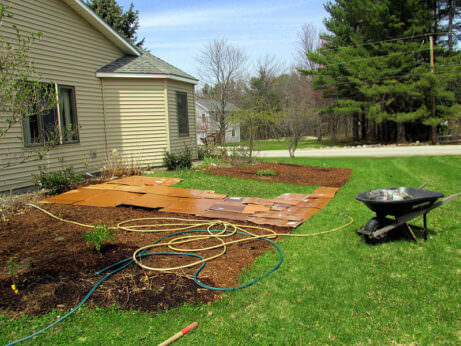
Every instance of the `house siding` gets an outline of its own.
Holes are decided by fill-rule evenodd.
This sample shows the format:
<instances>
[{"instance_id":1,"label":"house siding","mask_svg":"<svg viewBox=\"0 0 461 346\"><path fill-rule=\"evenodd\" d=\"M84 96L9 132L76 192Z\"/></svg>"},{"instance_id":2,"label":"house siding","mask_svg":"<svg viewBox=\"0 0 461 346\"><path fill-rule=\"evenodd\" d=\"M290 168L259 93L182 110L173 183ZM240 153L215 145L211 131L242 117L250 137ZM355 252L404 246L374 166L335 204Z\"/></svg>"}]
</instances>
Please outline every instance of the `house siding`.
<instances>
[{"instance_id":1,"label":"house siding","mask_svg":"<svg viewBox=\"0 0 461 346\"><path fill-rule=\"evenodd\" d=\"M195 105L194 85L175 81L167 80L168 100L169 126L170 148L170 152L181 152L186 146L192 151L194 160L197 158L196 120ZM189 132L189 136L179 136L178 121L176 99L176 93L179 92L187 93L188 112Z\"/></svg>"},{"instance_id":2,"label":"house siding","mask_svg":"<svg viewBox=\"0 0 461 346\"><path fill-rule=\"evenodd\" d=\"M219 131L219 125L216 119L209 111L206 107L202 106L198 101L195 104L196 109L197 139L197 144L203 144L201 138L208 136L206 135L217 134ZM239 124L230 123L226 126L225 137L225 143L240 142L241 139L240 134L240 128ZM205 124L202 119L202 115L205 115ZM235 130L235 136L232 136L232 130Z\"/></svg>"},{"instance_id":3,"label":"house siding","mask_svg":"<svg viewBox=\"0 0 461 346\"><path fill-rule=\"evenodd\" d=\"M60 145L48 153L43 160L21 164L1 169L0 182L0 192L32 185L32 174L39 172L39 165L51 169L57 169L63 166L71 166L80 171L84 170L95 171L103 164L105 148L104 123L104 114L101 79L95 77L95 72L104 65L124 55L122 51L91 26L71 8L60 0L23 0L13 2L11 12L15 16L5 20L5 24L0 27L3 35L10 38L14 43L14 32L8 23L16 23L23 33L43 32L42 38L34 42L31 55L37 74L42 80L75 87L76 101L80 143ZM0 161L3 165L7 162L15 163L26 153L34 152L32 148L27 148L16 138L22 135L22 125L17 123L0 142ZM127 102L123 107L130 107Z\"/></svg>"},{"instance_id":4,"label":"house siding","mask_svg":"<svg viewBox=\"0 0 461 346\"><path fill-rule=\"evenodd\" d=\"M235 124L230 124L225 133L225 143L231 143L240 142L241 139L240 134L240 126L239 126ZM232 130L234 130L234 136L232 136Z\"/></svg>"},{"instance_id":5,"label":"house siding","mask_svg":"<svg viewBox=\"0 0 461 346\"><path fill-rule=\"evenodd\" d=\"M107 137L108 150L117 149L126 158L139 166L162 166L164 153L168 148L168 115L166 106L166 84L165 80L122 78L103 78L104 104L106 117Z\"/></svg>"}]
</instances>

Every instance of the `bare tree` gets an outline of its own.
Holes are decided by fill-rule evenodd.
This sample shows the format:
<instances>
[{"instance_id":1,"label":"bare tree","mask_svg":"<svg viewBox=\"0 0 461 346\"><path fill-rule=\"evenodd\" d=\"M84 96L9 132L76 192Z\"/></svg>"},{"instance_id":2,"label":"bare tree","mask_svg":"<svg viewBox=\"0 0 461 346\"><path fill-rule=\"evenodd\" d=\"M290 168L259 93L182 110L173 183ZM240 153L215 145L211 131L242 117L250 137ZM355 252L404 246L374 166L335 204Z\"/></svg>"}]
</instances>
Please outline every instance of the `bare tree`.
<instances>
[{"instance_id":1,"label":"bare tree","mask_svg":"<svg viewBox=\"0 0 461 346\"><path fill-rule=\"evenodd\" d=\"M210 41L203 49L198 59L200 66L199 74L203 80L211 85L209 96L213 102L215 109L211 111L216 112L219 130L218 133L218 143L224 144L225 132L229 121L226 113L229 103L232 98L232 91L235 84L242 76L245 70L247 60L247 56L242 50L231 45L224 39Z\"/></svg>"},{"instance_id":2,"label":"bare tree","mask_svg":"<svg viewBox=\"0 0 461 346\"><path fill-rule=\"evenodd\" d=\"M294 158L297 147L299 142L303 136L307 135L308 131L314 127L318 121L318 112L315 107L316 105L316 96L312 89L312 84L308 78L296 72L293 72L282 79L279 86L282 90L282 108L281 115L278 120L278 127L281 135L285 137L291 159Z\"/></svg>"},{"instance_id":3,"label":"bare tree","mask_svg":"<svg viewBox=\"0 0 461 346\"><path fill-rule=\"evenodd\" d=\"M314 51L321 46L320 32L314 25L310 23L311 24L304 24L298 34L299 39L298 44L296 55L297 55L297 67L304 69L313 70L317 69L317 64L309 59L306 53Z\"/></svg>"}]
</instances>

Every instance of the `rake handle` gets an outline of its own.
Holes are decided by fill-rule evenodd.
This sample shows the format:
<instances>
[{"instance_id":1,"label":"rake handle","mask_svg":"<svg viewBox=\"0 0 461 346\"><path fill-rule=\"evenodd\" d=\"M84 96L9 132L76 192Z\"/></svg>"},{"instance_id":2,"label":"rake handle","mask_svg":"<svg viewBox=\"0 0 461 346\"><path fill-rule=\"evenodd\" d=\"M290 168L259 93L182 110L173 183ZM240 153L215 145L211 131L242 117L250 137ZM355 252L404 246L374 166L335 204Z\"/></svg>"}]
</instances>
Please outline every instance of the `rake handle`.
<instances>
[{"instance_id":1,"label":"rake handle","mask_svg":"<svg viewBox=\"0 0 461 346\"><path fill-rule=\"evenodd\" d=\"M197 322L193 322L193 323L183 329L179 332L175 334L171 337L158 345L159 346L164 346L168 345L185 335L189 332L194 329L198 326L198 323Z\"/></svg>"}]
</instances>

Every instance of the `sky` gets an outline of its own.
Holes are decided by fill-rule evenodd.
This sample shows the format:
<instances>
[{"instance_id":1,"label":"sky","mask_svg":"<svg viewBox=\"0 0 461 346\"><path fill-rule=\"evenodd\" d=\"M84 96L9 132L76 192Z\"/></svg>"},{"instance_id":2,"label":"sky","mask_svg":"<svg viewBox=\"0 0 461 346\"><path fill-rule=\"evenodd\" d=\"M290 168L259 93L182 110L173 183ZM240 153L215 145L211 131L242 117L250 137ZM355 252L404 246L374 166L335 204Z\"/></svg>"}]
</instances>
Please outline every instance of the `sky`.
<instances>
[{"instance_id":1,"label":"sky","mask_svg":"<svg viewBox=\"0 0 461 346\"><path fill-rule=\"evenodd\" d=\"M304 24L311 23L320 29L324 29L322 21L327 14L323 7L323 0L222 0L218 1L202 0L116 0L126 10L133 1L135 9L139 10L140 26L138 33L138 37L145 37L145 47L149 49L153 55L165 60L173 65L194 76L199 78L197 59L207 43L215 39L226 39L230 44L243 50L249 58L249 70L253 69L257 62L267 56L272 58L287 68L294 63L300 30Z\"/></svg>"}]
</instances>

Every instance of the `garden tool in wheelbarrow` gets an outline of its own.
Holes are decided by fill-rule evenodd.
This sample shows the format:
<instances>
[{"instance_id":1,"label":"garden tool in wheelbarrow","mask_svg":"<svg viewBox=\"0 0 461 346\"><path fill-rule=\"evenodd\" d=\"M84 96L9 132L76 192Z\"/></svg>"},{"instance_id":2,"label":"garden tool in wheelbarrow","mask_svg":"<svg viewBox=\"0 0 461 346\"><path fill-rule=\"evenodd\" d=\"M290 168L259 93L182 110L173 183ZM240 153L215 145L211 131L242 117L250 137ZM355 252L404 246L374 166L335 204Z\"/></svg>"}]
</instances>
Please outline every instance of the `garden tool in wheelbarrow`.
<instances>
[{"instance_id":1,"label":"garden tool in wheelbarrow","mask_svg":"<svg viewBox=\"0 0 461 346\"><path fill-rule=\"evenodd\" d=\"M419 188L403 187L397 187L382 189L376 189L361 193L355 196L358 201L362 202L369 208L376 213L376 217L371 218L364 227L360 228L357 233L364 235L366 240L373 242L382 239L391 231L403 225L410 233L413 239L417 240L414 234L407 222L419 216L423 215L424 231L424 239L427 240L427 215L431 210L450 202L457 198L461 193L454 194L437 202L439 199L444 197L444 193L422 189L424 185ZM392 219L386 216L392 216Z\"/></svg>"}]
</instances>

